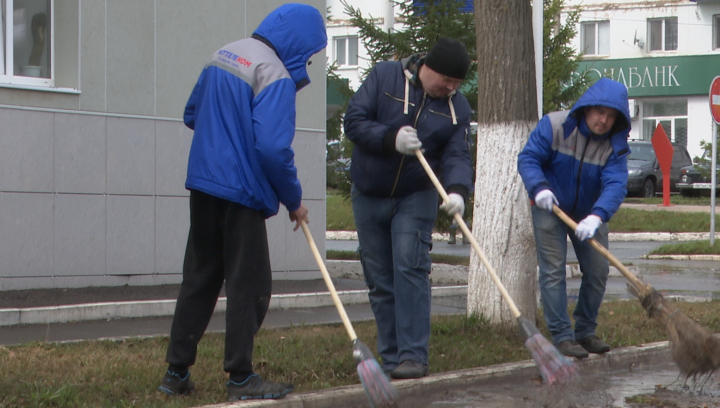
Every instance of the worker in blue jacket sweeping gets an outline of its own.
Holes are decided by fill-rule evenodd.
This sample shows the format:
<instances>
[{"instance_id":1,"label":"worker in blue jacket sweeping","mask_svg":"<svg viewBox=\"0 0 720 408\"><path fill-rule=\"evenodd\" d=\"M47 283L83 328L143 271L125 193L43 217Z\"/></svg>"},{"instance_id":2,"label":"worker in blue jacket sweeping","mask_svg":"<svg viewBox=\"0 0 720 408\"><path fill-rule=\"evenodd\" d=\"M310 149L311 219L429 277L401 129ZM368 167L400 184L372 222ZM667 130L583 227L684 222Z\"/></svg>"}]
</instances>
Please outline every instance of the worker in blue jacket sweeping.
<instances>
[{"instance_id":1,"label":"worker in blue jacket sweeping","mask_svg":"<svg viewBox=\"0 0 720 408\"><path fill-rule=\"evenodd\" d=\"M623 84L603 77L593 85L579 98L570 111L554 112L544 116L531 133L528 141L518 157L518 169L530 198L535 203L531 208L539 269L539 280L544 317L554 343L563 355L579 358L587 357L589 353L606 353L611 347L596 336L597 318L604 294L609 271L608 261L585 240L592 237L607 249L608 245L608 230L607 223L619 208L627 193L627 158L629 151L627 140L630 128L627 88ZM583 276L573 317L575 321L574 330L567 312L566 273L566 256L568 235L574 248ZM579 224L574 232L552 212L555 204Z\"/></svg>"},{"instance_id":2,"label":"worker in blue jacket sweeping","mask_svg":"<svg viewBox=\"0 0 720 408\"><path fill-rule=\"evenodd\" d=\"M183 279L177 302L166 359L169 366L158 390L170 395L187 394L194 389L188 368L196 362L197 346L207 327L224 281L227 298L225 350L223 369L230 375L227 390L229 401L259 398L280 398L293 390L293 384L274 382L261 378L253 371L252 356L255 335L263 321L270 303L272 281L265 220L277 214L280 202L287 208L290 220L296 222L295 229L308 220L308 211L302 203L302 192L291 146L295 133L295 109L296 93L310 82L306 68L311 56L325 48L327 41L324 19L317 9L303 4L285 4L271 12L260 24L251 37L228 44L215 52L201 73L185 107L184 122L194 133L189 157L186 186L190 191L190 229L183 269Z\"/></svg>"}]
</instances>

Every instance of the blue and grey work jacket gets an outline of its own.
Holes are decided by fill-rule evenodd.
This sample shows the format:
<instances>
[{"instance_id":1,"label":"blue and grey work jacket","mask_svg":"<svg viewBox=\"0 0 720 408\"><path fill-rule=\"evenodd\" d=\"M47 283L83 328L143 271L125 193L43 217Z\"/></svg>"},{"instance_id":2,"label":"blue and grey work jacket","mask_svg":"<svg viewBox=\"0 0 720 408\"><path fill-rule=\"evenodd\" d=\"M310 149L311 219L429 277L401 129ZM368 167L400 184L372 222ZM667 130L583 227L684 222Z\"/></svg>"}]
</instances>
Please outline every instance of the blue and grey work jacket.
<instances>
[{"instance_id":1,"label":"blue and grey work jacket","mask_svg":"<svg viewBox=\"0 0 720 408\"><path fill-rule=\"evenodd\" d=\"M216 51L202 72L187 103L184 114L184 123L194 131L185 186L263 212L266 218L277 214L280 202L293 212L301 206L302 191L294 161L294 153L291 147L295 132L296 92L309 83L306 65L311 56L326 47L327 39L323 18L314 7L297 4L286 4L275 10L262 21L252 37L231 43Z\"/></svg>"},{"instance_id":2,"label":"blue and grey work jacket","mask_svg":"<svg viewBox=\"0 0 720 408\"><path fill-rule=\"evenodd\" d=\"M599 216L603 222L608 222L617 210L627 194L627 156L630 152L627 140L630 129L630 119L626 86L608 78L602 78L592 86L579 98L570 111L554 112L544 116L530 135L527 143L518 157L518 169L531 201L541 190L548 189L554 193L562 210L576 220L580 220L591 214ZM617 110L618 115L611 130L606 135L595 135L590 132L582 115L585 107L604 106Z\"/></svg>"}]
</instances>

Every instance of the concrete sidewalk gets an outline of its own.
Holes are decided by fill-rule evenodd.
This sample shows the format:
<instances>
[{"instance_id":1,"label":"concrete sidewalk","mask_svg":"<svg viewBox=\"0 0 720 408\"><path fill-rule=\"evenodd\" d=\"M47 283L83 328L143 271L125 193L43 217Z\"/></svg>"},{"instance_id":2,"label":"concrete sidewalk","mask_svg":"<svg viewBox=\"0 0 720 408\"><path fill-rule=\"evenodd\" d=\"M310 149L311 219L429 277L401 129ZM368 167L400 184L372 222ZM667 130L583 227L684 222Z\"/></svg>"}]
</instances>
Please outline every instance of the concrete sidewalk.
<instances>
[{"instance_id":1,"label":"concrete sidewalk","mask_svg":"<svg viewBox=\"0 0 720 408\"><path fill-rule=\"evenodd\" d=\"M400 407L427 407L428 402L440 399L448 402L437 404L441 406L462 407L475 406L499 408L518 408L518 398L512 399L505 396L507 388L514 388L516 394L527 393L538 399L536 406L554 406L551 401L548 405L540 403L548 393L566 393L578 392L577 385L555 388L540 385L540 376L536 364L532 359L524 361L435 374L417 380L395 380L391 383L397 390L399 395L398 402ZM603 355L592 355L588 358L575 361L579 381L635 370L641 370L668 363L671 352L668 341L653 343L616 349ZM207 405L202 408L239 408L262 407L285 408L357 408L369 406L368 398L362 385L354 385L304 393L292 393L280 400L263 400ZM447 400L453 394L467 392L477 393L482 388L482 405L468 405ZM593 386L585 384L584 391L588 392Z\"/></svg>"},{"instance_id":2,"label":"concrete sidewalk","mask_svg":"<svg viewBox=\"0 0 720 408\"><path fill-rule=\"evenodd\" d=\"M0 345L8 345L31 341L46 341L53 342L96 339L169 335L179 284L161 288L84 288L65 291L63 296L57 296L50 299L19 299L27 303L37 303L45 300L46 305L31 307L0 308ZM339 323L341 319L323 279L307 281L274 281L270 309L262 327L286 327L294 325ZM373 315L368 302L368 290L361 276L359 261L329 261L327 265L337 292L350 318L356 321L373 319ZM467 282L467 267L437 264L433 269L432 314L465 314ZM226 300L223 294L219 299L208 331L224 331ZM96 298L118 297L126 294L127 289L134 293L136 300L97 302ZM27 297L38 296L37 292Z\"/></svg>"}]
</instances>

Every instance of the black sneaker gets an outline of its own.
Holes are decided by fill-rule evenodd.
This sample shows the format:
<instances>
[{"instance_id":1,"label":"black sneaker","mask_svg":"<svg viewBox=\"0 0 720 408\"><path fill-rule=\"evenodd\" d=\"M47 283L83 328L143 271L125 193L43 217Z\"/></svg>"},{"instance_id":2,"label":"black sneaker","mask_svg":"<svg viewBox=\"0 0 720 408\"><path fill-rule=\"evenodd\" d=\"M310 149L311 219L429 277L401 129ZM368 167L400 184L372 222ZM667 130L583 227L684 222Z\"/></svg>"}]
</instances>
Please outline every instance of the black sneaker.
<instances>
[{"instance_id":1,"label":"black sneaker","mask_svg":"<svg viewBox=\"0 0 720 408\"><path fill-rule=\"evenodd\" d=\"M589 356L588 352L575 341L573 340L564 340L557 344L556 347L563 355L571 357L581 358L585 358Z\"/></svg>"},{"instance_id":2,"label":"black sneaker","mask_svg":"<svg viewBox=\"0 0 720 408\"><path fill-rule=\"evenodd\" d=\"M606 343L602 341L595 335L591 335L589 336L578 340L579 345L581 346L590 353L601 354L605 353L611 350L611 347Z\"/></svg>"},{"instance_id":3,"label":"black sneaker","mask_svg":"<svg viewBox=\"0 0 720 408\"><path fill-rule=\"evenodd\" d=\"M396 368L390 372L390 376L394 379L408 379L419 378L423 377L427 375L429 371L429 366L415 361L409 360L405 360Z\"/></svg>"},{"instance_id":4,"label":"black sneaker","mask_svg":"<svg viewBox=\"0 0 720 408\"><path fill-rule=\"evenodd\" d=\"M275 399L282 398L293 390L293 384L287 383L277 383L262 379L257 374L253 374L241 383L230 381L227 383L228 401L232 402L240 400L257 399Z\"/></svg>"},{"instance_id":5,"label":"black sneaker","mask_svg":"<svg viewBox=\"0 0 720 408\"><path fill-rule=\"evenodd\" d=\"M194 388L193 382L189 380L190 375L189 371L184 377L184 378L177 374L168 370L165 375L158 390L168 395L174 396L190 394Z\"/></svg>"}]
</instances>

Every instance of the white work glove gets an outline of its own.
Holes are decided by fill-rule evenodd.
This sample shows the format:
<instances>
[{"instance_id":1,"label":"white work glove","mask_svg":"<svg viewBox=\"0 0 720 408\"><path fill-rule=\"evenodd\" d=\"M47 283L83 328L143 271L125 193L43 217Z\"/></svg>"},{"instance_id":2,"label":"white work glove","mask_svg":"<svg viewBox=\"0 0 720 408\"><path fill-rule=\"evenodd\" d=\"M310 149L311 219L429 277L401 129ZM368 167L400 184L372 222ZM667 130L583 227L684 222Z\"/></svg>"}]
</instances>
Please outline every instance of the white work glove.
<instances>
[{"instance_id":1,"label":"white work glove","mask_svg":"<svg viewBox=\"0 0 720 408\"><path fill-rule=\"evenodd\" d=\"M577 227L575 233L578 239L582 241L593 237L598 228L602 223L601 219L595 215L589 215L580 222Z\"/></svg>"},{"instance_id":2,"label":"white work glove","mask_svg":"<svg viewBox=\"0 0 720 408\"><path fill-rule=\"evenodd\" d=\"M454 216L454 214L458 213L462 216L464 212L465 206L464 200L462 195L455 193L451 193L448 195L449 201L444 203L439 208L447 212L450 216Z\"/></svg>"},{"instance_id":3,"label":"white work glove","mask_svg":"<svg viewBox=\"0 0 720 408\"><path fill-rule=\"evenodd\" d=\"M552 213L553 211L553 204L557 205L558 201L552 191L548 189L544 189L537 193L534 200L535 204L541 209L548 211Z\"/></svg>"},{"instance_id":4,"label":"white work glove","mask_svg":"<svg viewBox=\"0 0 720 408\"><path fill-rule=\"evenodd\" d=\"M422 145L417 136L417 130L410 126L402 126L398 131L396 137L395 144L396 150L402 154L409 155L415 155L415 150L420 149Z\"/></svg>"}]
</instances>

